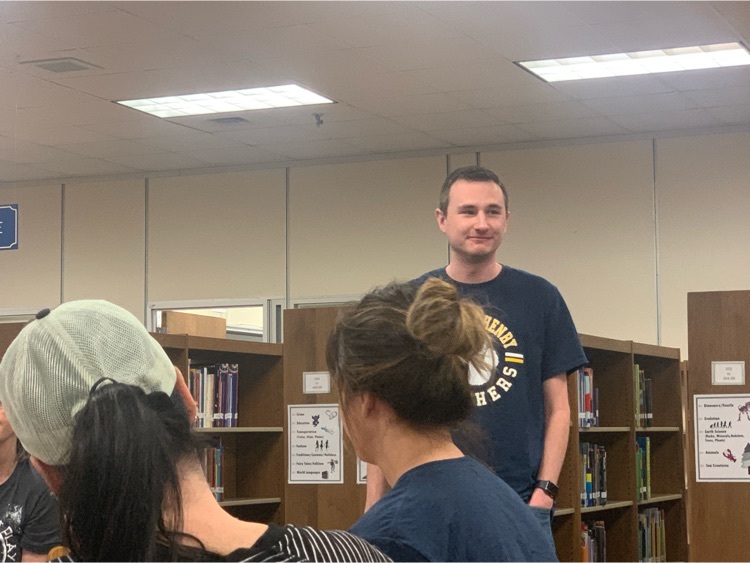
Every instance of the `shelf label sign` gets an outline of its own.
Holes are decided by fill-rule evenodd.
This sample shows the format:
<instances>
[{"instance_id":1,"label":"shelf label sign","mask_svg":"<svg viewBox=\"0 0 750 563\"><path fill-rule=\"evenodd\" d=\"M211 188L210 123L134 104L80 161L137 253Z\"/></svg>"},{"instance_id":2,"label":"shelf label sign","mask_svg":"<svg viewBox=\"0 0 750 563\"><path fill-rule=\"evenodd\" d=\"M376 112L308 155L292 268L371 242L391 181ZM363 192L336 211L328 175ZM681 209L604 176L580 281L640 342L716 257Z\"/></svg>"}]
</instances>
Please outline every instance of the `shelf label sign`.
<instances>
[{"instance_id":1,"label":"shelf label sign","mask_svg":"<svg viewBox=\"0 0 750 563\"><path fill-rule=\"evenodd\" d=\"M696 482L750 482L750 394L733 395L715 394L713 395L694 395L696 470Z\"/></svg>"},{"instance_id":2,"label":"shelf label sign","mask_svg":"<svg viewBox=\"0 0 750 563\"><path fill-rule=\"evenodd\" d=\"M289 436L288 441L289 453L288 484L340 484L344 483L343 450L343 428L339 406L335 404L325 404L321 405L288 405Z\"/></svg>"},{"instance_id":3,"label":"shelf label sign","mask_svg":"<svg viewBox=\"0 0 750 563\"><path fill-rule=\"evenodd\" d=\"M303 372L303 394L325 394L330 393L331 389L330 374L328 371L321 371L317 372Z\"/></svg>"},{"instance_id":4,"label":"shelf label sign","mask_svg":"<svg viewBox=\"0 0 750 563\"><path fill-rule=\"evenodd\" d=\"M745 361L711 361L712 381L712 385L745 385Z\"/></svg>"},{"instance_id":5,"label":"shelf label sign","mask_svg":"<svg viewBox=\"0 0 750 563\"><path fill-rule=\"evenodd\" d=\"M18 204L5 204L0 206L0 250L14 250L18 249Z\"/></svg>"}]
</instances>

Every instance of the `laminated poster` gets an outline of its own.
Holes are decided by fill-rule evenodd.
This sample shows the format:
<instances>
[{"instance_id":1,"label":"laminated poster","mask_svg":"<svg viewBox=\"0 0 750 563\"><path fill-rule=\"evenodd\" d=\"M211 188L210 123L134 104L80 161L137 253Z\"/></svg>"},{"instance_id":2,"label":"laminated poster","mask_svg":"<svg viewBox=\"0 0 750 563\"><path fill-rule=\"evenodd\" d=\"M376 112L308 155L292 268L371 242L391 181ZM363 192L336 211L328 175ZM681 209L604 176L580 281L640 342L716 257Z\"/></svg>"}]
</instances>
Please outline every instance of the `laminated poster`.
<instances>
[{"instance_id":1,"label":"laminated poster","mask_svg":"<svg viewBox=\"0 0 750 563\"><path fill-rule=\"evenodd\" d=\"M750 482L750 394L734 395L694 395L696 470L696 482Z\"/></svg>"},{"instance_id":2,"label":"laminated poster","mask_svg":"<svg viewBox=\"0 0 750 563\"><path fill-rule=\"evenodd\" d=\"M343 473L343 454L342 423L337 403L327 405L288 405L289 435L289 461L288 474L289 484L340 484L344 482Z\"/></svg>"}]
</instances>

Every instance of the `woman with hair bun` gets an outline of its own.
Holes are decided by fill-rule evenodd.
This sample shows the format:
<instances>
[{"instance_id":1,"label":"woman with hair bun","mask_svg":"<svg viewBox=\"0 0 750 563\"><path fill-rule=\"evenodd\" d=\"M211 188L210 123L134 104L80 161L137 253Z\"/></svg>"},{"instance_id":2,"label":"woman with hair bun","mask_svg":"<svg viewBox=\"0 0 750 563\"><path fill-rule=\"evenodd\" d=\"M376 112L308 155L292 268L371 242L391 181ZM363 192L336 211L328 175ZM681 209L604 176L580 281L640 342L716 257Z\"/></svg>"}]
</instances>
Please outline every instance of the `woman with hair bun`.
<instances>
[{"instance_id":1,"label":"woman with hair bun","mask_svg":"<svg viewBox=\"0 0 750 563\"><path fill-rule=\"evenodd\" d=\"M350 531L372 543L396 561L557 561L554 547L529 508L507 484L479 462L463 455L452 440L451 430L467 419L472 407L472 392L468 380L469 366L481 367L483 353L490 345L484 325L484 312L472 302L459 297L454 286L434 278L418 287L412 284L392 284L372 291L340 317L330 337L327 350L328 366L338 386L346 431L359 458L380 468L391 489L351 527Z\"/></svg>"}]
</instances>

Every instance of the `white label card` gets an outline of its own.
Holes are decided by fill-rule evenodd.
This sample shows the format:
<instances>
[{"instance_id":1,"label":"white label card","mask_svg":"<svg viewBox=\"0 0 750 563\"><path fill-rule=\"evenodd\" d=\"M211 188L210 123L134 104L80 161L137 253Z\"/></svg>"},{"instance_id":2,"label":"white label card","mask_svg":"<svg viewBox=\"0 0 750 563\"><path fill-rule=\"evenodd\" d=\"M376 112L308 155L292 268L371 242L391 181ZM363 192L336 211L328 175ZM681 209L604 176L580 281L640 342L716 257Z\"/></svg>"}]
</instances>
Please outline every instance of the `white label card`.
<instances>
[{"instance_id":1,"label":"white label card","mask_svg":"<svg viewBox=\"0 0 750 563\"><path fill-rule=\"evenodd\" d=\"M712 385L745 385L745 361L711 361L712 381Z\"/></svg>"},{"instance_id":2,"label":"white label card","mask_svg":"<svg viewBox=\"0 0 750 563\"><path fill-rule=\"evenodd\" d=\"M330 373L327 371L321 371L317 372L303 372L303 394L323 394L330 393L331 389Z\"/></svg>"}]
</instances>

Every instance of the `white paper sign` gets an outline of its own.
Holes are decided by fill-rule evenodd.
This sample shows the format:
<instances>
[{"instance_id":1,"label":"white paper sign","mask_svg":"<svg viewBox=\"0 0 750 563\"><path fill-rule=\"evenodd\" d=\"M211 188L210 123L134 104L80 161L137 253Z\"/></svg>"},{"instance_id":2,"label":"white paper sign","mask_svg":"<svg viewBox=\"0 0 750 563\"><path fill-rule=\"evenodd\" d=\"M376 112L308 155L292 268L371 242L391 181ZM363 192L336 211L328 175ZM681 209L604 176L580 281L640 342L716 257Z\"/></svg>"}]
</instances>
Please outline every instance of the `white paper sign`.
<instances>
[{"instance_id":1,"label":"white paper sign","mask_svg":"<svg viewBox=\"0 0 750 563\"><path fill-rule=\"evenodd\" d=\"M367 484L367 463L357 457L357 477L356 484Z\"/></svg>"},{"instance_id":2,"label":"white paper sign","mask_svg":"<svg viewBox=\"0 0 750 563\"><path fill-rule=\"evenodd\" d=\"M288 480L289 484L339 484L344 482L343 471L343 454L342 423L338 405L334 404L324 405L288 405L289 435L289 455Z\"/></svg>"},{"instance_id":3,"label":"white paper sign","mask_svg":"<svg viewBox=\"0 0 750 563\"><path fill-rule=\"evenodd\" d=\"M330 393L331 388L330 381L330 373L326 371L322 371L318 372L303 372L303 394L321 394Z\"/></svg>"},{"instance_id":4,"label":"white paper sign","mask_svg":"<svg viewBox=\"0 0 750 563\"><path fill-rule=\"evenodd\" d=\"M696 482L750 482L750 394L736 395L694 395L695 426Z\"/></svg>"},{"instance_id":5,"label":"white paper sign","mask_svg":"<svg viewBox=\"0 0 750 563\"><path fill-rule=\"evenodd\" d=\"M711 361L712 373L712 385L745 385L745 361Z\"/></svg>"}]
</instances>

